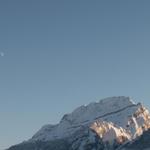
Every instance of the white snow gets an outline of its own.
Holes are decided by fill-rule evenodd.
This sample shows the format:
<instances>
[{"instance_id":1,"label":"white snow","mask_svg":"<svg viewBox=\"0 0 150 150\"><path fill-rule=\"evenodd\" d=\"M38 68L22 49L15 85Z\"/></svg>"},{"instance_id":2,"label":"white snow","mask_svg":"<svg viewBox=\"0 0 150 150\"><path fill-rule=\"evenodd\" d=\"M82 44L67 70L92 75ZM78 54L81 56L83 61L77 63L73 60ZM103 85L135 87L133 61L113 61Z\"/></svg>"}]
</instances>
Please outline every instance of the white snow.
<instances>
[{"instance_id":1,"label":"white snow","mask_svg":"<svg viewBox=\"0 0 150 150\"><path fill-rule=\"evenodd\" d=\"M90 103L89 105L85 106L81 106L73 111L72 113L64 115L59 124L55 125L47 125L43 127L33 136L31 140L33 141L38 140L44 140L44 141L64 138L69 137L75 133L75 132L84 127L90 128L94 130L104 141L111 141L117 138L119 141L119 137L124 137L128 139L134 138L142 134L143 130L147 130L150 126L150 115L147 109L143 107L140 103L136 104L133 102L131 98L122 96L120 97L114 97L108 98L101 100L98 102Z\"/></svg>"}]
</instances>

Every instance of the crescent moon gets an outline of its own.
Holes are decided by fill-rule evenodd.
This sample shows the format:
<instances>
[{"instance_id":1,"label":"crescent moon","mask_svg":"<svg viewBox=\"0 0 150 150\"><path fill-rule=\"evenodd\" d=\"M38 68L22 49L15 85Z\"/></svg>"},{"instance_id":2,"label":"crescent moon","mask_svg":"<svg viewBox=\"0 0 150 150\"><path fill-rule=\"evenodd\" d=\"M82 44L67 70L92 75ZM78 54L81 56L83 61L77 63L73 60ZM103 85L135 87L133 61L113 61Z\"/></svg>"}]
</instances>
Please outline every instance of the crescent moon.
<instances>
[{"instance_id":1,"label":"crescent moon","mask_svg":"<svg viewBox=\"0 0 150 150\"><path fill-rule=\"evenodd\" d=\"M2 52L0 52L0 56L3 57L4 57L4 53Z\"/></svg>"}]
</instances>

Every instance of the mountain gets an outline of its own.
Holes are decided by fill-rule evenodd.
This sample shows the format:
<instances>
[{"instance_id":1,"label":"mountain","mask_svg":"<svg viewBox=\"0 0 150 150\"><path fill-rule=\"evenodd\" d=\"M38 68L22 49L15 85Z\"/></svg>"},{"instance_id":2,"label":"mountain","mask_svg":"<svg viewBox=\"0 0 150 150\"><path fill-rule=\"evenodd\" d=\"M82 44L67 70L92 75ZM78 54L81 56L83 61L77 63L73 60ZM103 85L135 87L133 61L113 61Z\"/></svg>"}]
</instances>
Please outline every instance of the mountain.
<instances>
[{"instance_id":1,"label":"mountain","mask_svg":"<svg viewBox=\"0 0 150 150\"><path fill-rule=\"evenodd\" d=\"M129 142L125 144L119 148L117 149L120 150L150 150L150 128L148 131L144 131L144 133L139 137L134 140Z\"/></svg>"},{"instance_id":2,"label":"mountain","mask_svg":"<svg viewBox=\"0 0 150 150\"><path fill-rule=\"evenodd\" d=\"M98 102L91 103L87 106L83 105L73 111L72 113L64 115L60 122L55 125L46 125L41 128L32 138L25 142L11 147L7 150L115 150L122 147L125 143L129 143L129 141L133 141L147 131L150 127L150 115L148 110L140 103L137 104L133 102L131 98L122 96L118 97L112 97L101 100Z\"/></svg>"}]
</instances>

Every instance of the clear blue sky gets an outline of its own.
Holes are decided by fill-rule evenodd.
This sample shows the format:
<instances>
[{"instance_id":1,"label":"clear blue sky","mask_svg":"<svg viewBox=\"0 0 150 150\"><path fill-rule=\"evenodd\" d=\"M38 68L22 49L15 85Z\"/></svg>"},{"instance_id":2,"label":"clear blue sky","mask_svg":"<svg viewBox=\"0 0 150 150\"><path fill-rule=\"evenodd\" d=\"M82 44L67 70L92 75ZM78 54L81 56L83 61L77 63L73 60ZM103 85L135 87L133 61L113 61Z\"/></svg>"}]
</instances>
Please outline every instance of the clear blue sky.
<instances>
[{"instance_id":1,"label":"clear blue sky","mask_svg":"<svg viewBox=\"0 0 150 150\"><path fill-rule=\"evenodd\" d=\"M57 123L64 114L70 112L78 106L110 96L117 96L121 95L133 97L137 101L142 101L148 107L150 107L150 29L150 0L127 0L123 1L117 0L81 0L0 0L0 51L6 55L0 57L0 149L2 149L28 139L43 125L49 123Z\"/></svg>"}]
</instances>

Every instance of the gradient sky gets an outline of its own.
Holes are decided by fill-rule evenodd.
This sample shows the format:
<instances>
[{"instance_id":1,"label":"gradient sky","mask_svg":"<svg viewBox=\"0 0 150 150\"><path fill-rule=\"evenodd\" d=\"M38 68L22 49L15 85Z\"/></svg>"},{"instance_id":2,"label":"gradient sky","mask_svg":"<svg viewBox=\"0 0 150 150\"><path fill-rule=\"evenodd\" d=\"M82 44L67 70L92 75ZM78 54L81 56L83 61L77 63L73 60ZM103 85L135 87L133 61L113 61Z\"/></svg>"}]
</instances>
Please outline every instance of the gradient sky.
<instances>
[{"instance_id":1,"label":"gradient sky","mask_svg":"<svg viewBox=\"0 0 150 150\"><path fill-rule=\"evenodd\" d=\"M65 0L0 0L0 93L0 149L6 148L13 144L29 139L42 125L50 123L57 123L65 113L70 112L78 106L107 97L124 95L133 97L136 102L141 101L148 107L150 107L150 27L150 0L127 0L123 1L117 0Z\"/></svg>"}]
</instances>

